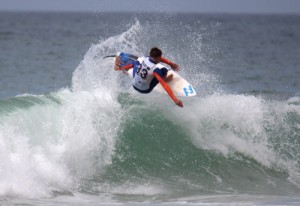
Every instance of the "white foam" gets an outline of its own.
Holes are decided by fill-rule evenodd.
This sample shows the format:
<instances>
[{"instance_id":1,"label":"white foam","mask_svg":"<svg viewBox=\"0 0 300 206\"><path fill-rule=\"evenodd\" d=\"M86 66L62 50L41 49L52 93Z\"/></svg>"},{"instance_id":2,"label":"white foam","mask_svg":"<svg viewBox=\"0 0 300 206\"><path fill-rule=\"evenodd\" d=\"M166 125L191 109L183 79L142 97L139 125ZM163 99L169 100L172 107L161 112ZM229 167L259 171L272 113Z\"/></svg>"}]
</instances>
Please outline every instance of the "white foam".
<instances>
[{"instance_id":1,"label":"white foam","mask_svg":"<svg viewBox=\"0 0 300 206\"><path fill-rule=\"evenodd\" d=\"M111 163L111 157L114 151L114 148L119 125L122 114L121 109L118 103L109 93L97 90L92 92L82 92L72 93L65 103L63 111L63 127L61 143L64 148L67 161L69 165L76 174L76 176L85 177L93 175L101 170L103 166Z\"/></svg>"},{"instance_id":2,"label":"white foam","mask_svg":"<svg viewBox=\"0 0 300 206\"><path fill-rule=\"evenodd\" d=\"M299 114L299 106L292 103L296 99L292 99L286 102L266 101L260 98L253 96L215 93L210 95L187 102L183 109L173 108L167 114L171 120L180 125L190 134L191 140L195 146L203 149L216 151L226 156L235 156L236 152L243 154L252 158L264 165L268 167L273 167L288 171L291 177L295 177L291 182L299 184L299 170L297 164L297 159L298 153L292 158L288 159L278 152L272 142L270 142L270 138L273 138L269 130L279 130L276 128L282 128L283 132L282 135L292 129L290 124L286 122L286 115L290 112L295 112ZM284 140L288 136L282 136L280 140L282 142L281 147L287 144L286 146L294 146ZM280 136L280 130L276 135ZM281 148L285 150L289 148Z\"/></svg>"},{"instance_id":3,"label":"white foam","mask_svg":"<svg viewBox=\"0 0 300 206\"><path fill-rule=\"evenodd\" d=\"M119 125L122 115L122 111L119 104L109 92L103 92L101 89L92 91L72 92L68 90L63 90L55 94L57 98L62 102L59 104L52 102L41 96L34 98L40 98L45 104L37 104L27 109L18 110L1 119L0 130L0 196L11 196L32 197L51 196L54 191L73 191L79 185L82 178L89 178L96 174L100 173L102 168L106 165L111 163L111 158L113 154Z\"/></svg>"},{"instance_id":4,"label":"white foam","mask_svg":"<svg viewBox=\"0 0 300 206\"><path fill-rule=\"evenodd\" d=\"M82 61L75 71L72 78L72 85L73 91L89 91L100 88L104 90L108 90L113 91L116 86L116 71L113 70L114 67L112 58L103 59L104 56L112 54L115 54L119 51L124 51L136 54L139 54L138 49L134 43L134 38L140 30L140 25L137 20L128 30L123 33L119 35L115 36L109 38L104 41L97 44L93 44L89 49L85 55Z\"/></svg>"},{"instance_id":5,"label":"white foam","mask_svg":"<svg viewBox=\"0 0 300 206\"><path fill-rule=\"evenodd\" d=\"M52 115L57 113L57 107L53 105L46 106L42 105L37 105L27 110L18 110L1 119L0 132L0 145L1 157L0 166L0 196L22 196L26 197L49 196L51 195L52 190L64 190L69 188L71 182L68 173L63 164L54 157L56 156L51 154L51 147L55 146L52 140L53 135L52 130L45 130L45 127L54 128L49 125L54 124L55 120L53 120L59 116Z\"/></svg>"},{"instance_id":6,"label":"white foam","mask_svg":"<svg viewBox=\"0 0 300 206\"><path fill-rule=\"evenodd\" d=\"M138 53L133 37L141 29L137 20L128 31L99 43L92 45L85 55L83 60L73 73L72 84L72 91L65 89L51 95L58 99L60 103L54 102L42 95L32 97L41 100L41 104L35 104L29 108L17 110L2 118L0 126L0 196L38 197L45 196L51 196L53 191L74 191L81 183L81 179L90 178L102 171L103 167L111 163L119 126L122 118L122 110L117 100L116 86L117 82L112 59L102 59L103 56L126 50L133 53Z\"/></svg>"}]
</instances>

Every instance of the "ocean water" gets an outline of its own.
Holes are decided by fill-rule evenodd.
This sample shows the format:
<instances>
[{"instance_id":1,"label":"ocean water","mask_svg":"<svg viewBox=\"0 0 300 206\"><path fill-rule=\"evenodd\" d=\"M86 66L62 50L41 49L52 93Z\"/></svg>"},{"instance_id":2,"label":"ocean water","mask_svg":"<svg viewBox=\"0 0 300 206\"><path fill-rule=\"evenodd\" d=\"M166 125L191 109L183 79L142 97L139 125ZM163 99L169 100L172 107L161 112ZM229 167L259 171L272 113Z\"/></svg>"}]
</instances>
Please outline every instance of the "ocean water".
<instances>
[{"instance_id":1,"label":"ocean water","mask_svg":"<svg viewBox=\"0 0 300 206\"><path fill-rule=\"evenodd\" d=\"M300 205L300 199L300 41L300 15L233 15L210 14L89 13L16 13L0 12L0 205ZM148 95L137 94L130 86L130 80L120 72L113 71L113 60L102 56L121 51L147 56L149 49L154 46L161 47L163 55L181 66L180 74L194 86L198 94L196 98L182 98L184 108L176 107L169 97L154 92Z\"/></svg>"}]
</instances>

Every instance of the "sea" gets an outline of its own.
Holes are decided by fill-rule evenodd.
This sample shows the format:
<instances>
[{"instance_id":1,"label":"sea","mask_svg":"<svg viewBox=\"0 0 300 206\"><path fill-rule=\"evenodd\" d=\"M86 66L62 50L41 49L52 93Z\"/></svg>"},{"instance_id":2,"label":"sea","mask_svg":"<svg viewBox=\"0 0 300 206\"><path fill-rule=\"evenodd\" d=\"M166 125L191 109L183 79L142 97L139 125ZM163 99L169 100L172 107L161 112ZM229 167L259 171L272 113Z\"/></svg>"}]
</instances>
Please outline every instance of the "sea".
<instances>
[{"instance_id":1,"label":"sea","mask_svg":"<svg viewBox=\"0 0 300 206\"><path fill-rule=\"evenodd\" d=\"M0 205L16 205L37 206L62 205L66 206L129 205L135 206L190 205L300 205L300 15L276 14L226 14L170 13L48 12L8 12L0 11ZM141 94L132 89L130 79L121 72L113 70L114 58L102 58L120 51L146 57L152 47L159 47L163 52L163 56L178 64L181 70L179 74L192 84L197 93L197 97L180 97L185 107L177 107L169 96L154 91L149 94Z\"/></svg>"}]
</instances>

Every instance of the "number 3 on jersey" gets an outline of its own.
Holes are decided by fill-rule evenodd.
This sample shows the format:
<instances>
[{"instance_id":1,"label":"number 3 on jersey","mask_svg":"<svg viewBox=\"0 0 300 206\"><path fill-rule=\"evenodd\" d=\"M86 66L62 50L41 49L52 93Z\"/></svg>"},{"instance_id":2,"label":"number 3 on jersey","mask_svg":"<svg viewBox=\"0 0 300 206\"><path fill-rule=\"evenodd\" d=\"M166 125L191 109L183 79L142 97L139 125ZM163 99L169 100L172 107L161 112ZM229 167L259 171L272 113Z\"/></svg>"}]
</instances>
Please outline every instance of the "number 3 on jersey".
<instances>
[{"instance_id":1,"label":"number 3 on jersey","mask_svg":"<svg viewBox=\"0 0 300 206\"><path fill-rule=\"evenodd\" d=\"M145 79L146 78L148 74L148 70L147 69L142 67L142 65L139 65L138 67L137 74L141 76L141 78Z\"/></svg>"}]
</instances>

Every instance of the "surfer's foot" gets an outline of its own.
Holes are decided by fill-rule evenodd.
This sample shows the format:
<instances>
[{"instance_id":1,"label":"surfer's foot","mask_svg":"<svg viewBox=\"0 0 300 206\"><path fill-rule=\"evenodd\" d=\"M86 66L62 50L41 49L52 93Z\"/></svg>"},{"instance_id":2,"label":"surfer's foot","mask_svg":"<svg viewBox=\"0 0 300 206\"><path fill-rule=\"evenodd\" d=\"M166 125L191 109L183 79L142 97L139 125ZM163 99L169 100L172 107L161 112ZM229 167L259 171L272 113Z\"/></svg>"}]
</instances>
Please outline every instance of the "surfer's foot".
<instances>
[{"instance_id":1,"label":"surfer's foot","mask_svg":"<svg viewBox=\"0 0 300 206\"><path fill-rule=\"evenodd\" d=\"M167 82L170 82L173 78L173 74L171 74L167 76L163 79Z\"/></svg>"}]
</instances>

